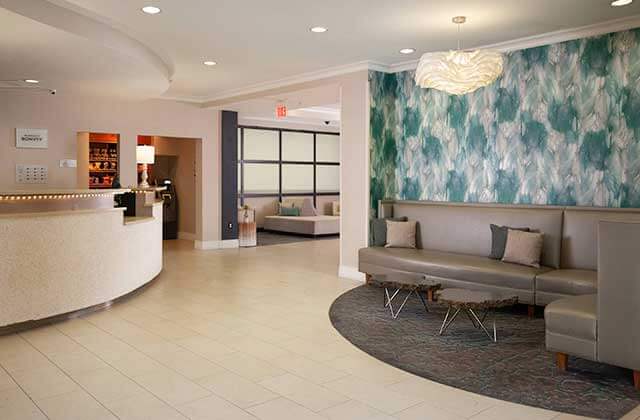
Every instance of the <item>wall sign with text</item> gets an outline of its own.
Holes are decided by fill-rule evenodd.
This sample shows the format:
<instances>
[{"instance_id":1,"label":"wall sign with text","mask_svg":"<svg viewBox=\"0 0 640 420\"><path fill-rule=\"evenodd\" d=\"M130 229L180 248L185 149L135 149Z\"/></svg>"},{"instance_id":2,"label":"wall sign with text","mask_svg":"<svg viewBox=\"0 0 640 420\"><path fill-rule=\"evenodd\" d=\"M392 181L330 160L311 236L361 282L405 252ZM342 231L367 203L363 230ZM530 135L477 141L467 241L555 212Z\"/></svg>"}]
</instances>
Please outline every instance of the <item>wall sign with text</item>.
<instances>
[{"instance_id":1,"label":"wall sign with text","mask_svg":"<svg viewBox=\"0 0 640 420\"><path fill-rule=\"evenodd\" d=\"M16 129L16 148L31 148L44 149L48 148L48 129L17 128Z\"/></svg>"}]
</instances>

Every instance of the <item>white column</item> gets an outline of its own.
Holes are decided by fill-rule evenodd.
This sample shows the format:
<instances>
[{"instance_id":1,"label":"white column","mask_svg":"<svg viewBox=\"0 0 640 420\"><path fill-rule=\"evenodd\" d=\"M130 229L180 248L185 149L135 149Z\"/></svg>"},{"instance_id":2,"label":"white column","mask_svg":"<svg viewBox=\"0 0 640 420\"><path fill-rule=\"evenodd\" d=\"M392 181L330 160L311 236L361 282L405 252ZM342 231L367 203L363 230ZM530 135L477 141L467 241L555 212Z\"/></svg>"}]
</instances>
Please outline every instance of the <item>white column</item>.
<instances>
[{"instance_id":1,"label":"white column","mask_svg":"<svg viewBox=\"0 0 640 420\"><path fill-rule=\"evenodd\" d=\"M221 221L221 168L220 161L221 157L220 150L221 144L220 140L221 136L220 112L216 111L213 116L212 121L206 136L199 143L196 149L196 189L199 193L196 200L196 236L195 247L201 249L213 249L221 247L220 225Z\"/></svg>"},{"instance_id":2,"label":"white column","mask_svg":"<svg viewBox=\"0 0 640 420\"><path fill-rule=\"evenodd\" d=\"M369 162L369 92L368 71L361 71L345 77L341 84L341 140L340 144L341 156L340 200L341 206L340 257L339 276L359 280L364 280L364 274L358 272L358 250L368 245Z\"/></svg>"}]
</instances>

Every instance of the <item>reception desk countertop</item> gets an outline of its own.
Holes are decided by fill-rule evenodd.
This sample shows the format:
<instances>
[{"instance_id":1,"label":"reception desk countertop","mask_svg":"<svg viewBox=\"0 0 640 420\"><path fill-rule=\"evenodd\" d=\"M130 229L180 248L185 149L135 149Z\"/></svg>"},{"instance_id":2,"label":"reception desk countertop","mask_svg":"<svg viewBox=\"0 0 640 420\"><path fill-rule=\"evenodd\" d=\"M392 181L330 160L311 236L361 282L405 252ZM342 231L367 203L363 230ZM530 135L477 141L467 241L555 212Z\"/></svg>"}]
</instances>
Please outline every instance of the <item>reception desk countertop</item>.
<instances>
[{"instance_id":1,"label":"reception desk countertop","mask_svg":"<svg viewBox=\"0 0 640 420\"><path fill-rule=\"evenodd\" d=\"M111 195L120 194L131 191L131 189L104 189L100 190L90 189L54 189L50 190L24 190L0 191L0 197L9 197L13 196L20 197L26 196L39 197L44 196L77 195L83 194L84 195L90 194L91 195Z\"/></svg>"}]
</instances>

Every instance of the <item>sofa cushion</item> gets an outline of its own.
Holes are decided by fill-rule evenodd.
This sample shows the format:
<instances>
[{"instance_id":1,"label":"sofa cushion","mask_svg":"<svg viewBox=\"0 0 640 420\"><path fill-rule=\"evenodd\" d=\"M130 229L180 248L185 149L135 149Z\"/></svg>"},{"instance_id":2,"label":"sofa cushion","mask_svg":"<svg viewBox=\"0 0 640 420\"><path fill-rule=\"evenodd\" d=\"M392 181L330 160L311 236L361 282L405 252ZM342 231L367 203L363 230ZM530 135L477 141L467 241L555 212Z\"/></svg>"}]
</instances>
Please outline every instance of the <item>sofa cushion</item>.
<instances>
[{"instance_id":1,"label":"sofa cushion","mask_svg":"<svg viewBox=\"0 0 640 420\"><path fill-rule=\"evenodd\" d=\"M386 219L387 231L387 241L384 247L391 248L416 248L416 221L397 222Z\"/></svg>"},{"instance_id":2,"label":"sofa cushion","mask_svg":"<svg viewBox=\"0 0 640 420\"><path fill-rule=\"evenodd\" d=\"M534 279L537 274L552 270L546 267L535 268L506 263L490 259L486 257L419 249L404 249L371 247L361 249L359 253L360 264L380 266L394 270L426 274L431 276L515 289L533 290Z\"/></svg>"},{"instance_id":3,"label":"sofa cushion","mask_svg":"<svg viewBox=\"0 0 640 420\"><path fill-rule=\"evenodd\" d=\"M555 301L546 306L545 311L545 323L547 332L587 340L597 340L597 295L573 296Z\"/></svg>"},{"instance_id":4,"label":"sofa cushion","mask_svg":"<svg viewBox=\"0 0 640 420\"><path fill-rule=\"evenodd\" d=\"M393 221L404 222L408 220L405 216L400 218L374 219L371 220L371 241L373 246L384 246L387 242L387 230L386 221L389 220Z\"/></svg>"},{"instance_id":5,"label":"sofa cushion","mask_svg":"<svg viewBox=\"0 0 640 420\"><path fill-rule=\"evenodd\" d=\"M508 230L517 230L529 232L531 230L528 228L522 228L503 226L499 226L494 224L490 224L491 235L491 250L489 258L500 260L503 258L506 246L508 234Z\"/></svg>"},{"instance_id":6,"label":"sofa cushion","mask_svg":"<svg viewBox=\"0 0 640 420\"><path fill-rule=\"evenodd\" d=\"M507 242L502 260L506 262L514 263L539 268L540 266L540 260L543 244L543 234L541 233L519 231L510 229L508 233L508 237Z\"/></svg>"},{"instance_id":7,"label":"sofa cushion","mask_svg":"<svg viewBox=\"0 0 640 420\"><path fill-rule=\"evenodd\" d=\"M589 270L567 269L555 270L541 274L536 277L536 291L578 296L581 295L593 294L597 292L597 271Z\"/></svg>"}]
</instances>

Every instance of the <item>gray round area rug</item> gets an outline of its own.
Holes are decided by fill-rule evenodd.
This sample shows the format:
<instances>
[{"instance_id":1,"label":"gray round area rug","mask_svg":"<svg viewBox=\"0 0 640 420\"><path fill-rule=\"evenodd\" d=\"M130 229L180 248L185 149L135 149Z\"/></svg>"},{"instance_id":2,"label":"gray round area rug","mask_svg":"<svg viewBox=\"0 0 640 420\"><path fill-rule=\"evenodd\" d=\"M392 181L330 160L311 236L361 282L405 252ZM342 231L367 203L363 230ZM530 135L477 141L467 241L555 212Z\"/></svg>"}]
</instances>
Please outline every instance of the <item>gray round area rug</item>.
<instances>
[{"instance_id":1,"label":"gray round area rug","mask_svg":"<svg viewBox=\"0 0 640 420\"><path fill-rule=\"evenodd\" d=\"M373 357L406 371L437 382L475 393L503 400L556 411L597 418L618 419L640 404L640 393L634 389L630 370L571 357L568 372L561 372L556 369L553 354L546 351L544 323L543 318L529 319L523 306L499 311L495 314L498 342L492 343L484 333L473 326L468 318L461 313L442 337L438 335L447 307L433 303L429 304L430 313L426 313L420 301L415 295L411 297L397 319L392 319L388 309L383 307L383 289L373 286L364 285L351 290L337 298L331 307L329 313L332 324L350 342Z\"/></svg>"}]
</instances>

